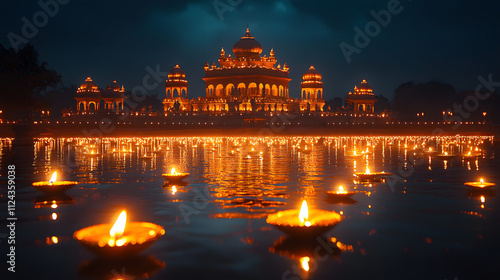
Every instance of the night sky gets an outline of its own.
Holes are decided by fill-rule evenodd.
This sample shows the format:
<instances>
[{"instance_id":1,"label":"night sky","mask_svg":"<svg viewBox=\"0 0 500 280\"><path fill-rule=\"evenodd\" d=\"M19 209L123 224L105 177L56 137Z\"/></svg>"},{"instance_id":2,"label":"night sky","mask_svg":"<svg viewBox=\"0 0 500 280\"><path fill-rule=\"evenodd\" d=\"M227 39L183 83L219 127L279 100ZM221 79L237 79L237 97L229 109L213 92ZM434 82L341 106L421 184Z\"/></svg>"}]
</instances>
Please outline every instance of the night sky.
<instances>
[{"instance_id":1,"label":"night sky","mask_svg":"<svg viewBox=\"0 0 500 280\"><path fill-rule=\"evenodd\" d=\"M373 86L375 93L391 98L395 88L405 81L426 82L434 79L451 84L459 91L474 89L478 83L477 77L492 74L493 80L500 81L500 22L498 18L500 7L499 1L442 0L438 1L408 0L400 1L397 14L392 14L390 22L378 32L374 28L369 43L350 56L352 62L348 63L339 45L343 42L354 47L355 27L365 30L366 24L375 19L370 11L388 10L388 4L396 5L398 1L388 0L270 1L231 0L177 1L122 1L74 0L59 6L59 11L47 21L29 41L35 45L42 61L62 75L64 85L78 85L89 75L102 88L115 79L129 89L142 84L143 77L149 73L144 68L159 66L161 71L168 72L177 62L186 73L189 84L188 97L204 96L204 63L217 61L221 47L231 54L234 43L244 34L247 23L252 34L262 46L266 55L274 48L276 58L281 65L286 62L290 69L290 97L299 97L301 77L312 63L322 75L325 88L325 99L342 97L364 78ZM10 47L8 32L23 36L23 16L33 23L33 15L43 10L37 1L2 1L0 23L1 44ZM151 93L164 97L163 81ZM56 0L43 0L40 2L52 2Z\"/></svg>"}]
</instances>

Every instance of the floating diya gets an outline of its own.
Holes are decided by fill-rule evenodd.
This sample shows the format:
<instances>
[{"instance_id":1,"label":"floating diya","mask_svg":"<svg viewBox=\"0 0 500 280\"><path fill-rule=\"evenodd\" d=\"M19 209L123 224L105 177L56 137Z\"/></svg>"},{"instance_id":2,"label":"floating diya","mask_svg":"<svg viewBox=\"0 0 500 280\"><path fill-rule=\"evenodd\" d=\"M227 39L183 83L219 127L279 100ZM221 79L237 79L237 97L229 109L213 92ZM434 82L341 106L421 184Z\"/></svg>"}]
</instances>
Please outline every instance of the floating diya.
<instances>
[{"instance_id":1,"label":"floating diya","mask_svg":"<svg viewBox=\"0 0 500 280\"><path fill-rule=\"evenodd\" d=\"M463 155L463 159L468 161L470 160L474 160L479 157L479 154L473 153L470 151L468 153Z\"/></svg>"},{"instance_id":2,"label":"floating diya","mask_svg":"<svg viewBox=\"0 0 500 280\"><path fill-rule=\"evenodd\" d=\"M355 192L351 192L344 190L343 186L339 186L337 191L327 191L327 193L329 196L333 196L337 198L347 198L353 195L354 193Z\"/></svg>"},{"instance_id":3,"label":"floating diya","mask_svg":"<svg viewBox=\"0 0 500 280\"><path fill-rule=\"evenodd\" d=\"M176 172L175 168L172 168L170 173L166 173L162 174L163 177L170 182L176 182L181 181L191 174L187 173L182 173Z\"/></svg>"},{"instance_id":4,"label":"floating diya","mask_svg":"<svg viewBox=\"0 0 500 280\"><path fill-rule=\"evenodd\" d=\"M164 227L152 223L144 222L126 222L126 211L122 211L114 224L101 224L88 227L76 231L72 237L90 251L98 255L106 257L128 257L136 254L149 246L165 233Z\"/></svg>"},{"instance_id":5,"label":"floating diya","mask_svg":"<svg viewBox=\"0 0 500 280\"><path fill-rule=\"evenodd\" d=\"M34 188L40 191L47 193L60 193L64 192L69 189L78 184L78 182L74 181L57 181L57 172L54 172L51 177L49 181L44 181L34 182L32 185Z\"/></svg>"},{"instance_id":6,"label":"floating diya","mask_svg":"<svg viewBox=\"0 0 500 280\"><path fill-rule=\"evenodd\" d=\"M366 167L365 173L361 172L354 173L354 176L358 177L361 180L373 180L381 177L385 177L393 175L392 173L386 172L385 171L379 172L371 172L369 168L370 167Z\"/></svg>"},{"instance_id":7,"label":"floating diya","mask_svg":"<svg viewBox=\"0 0 500 280\"><path fill-rule=\"evenodd\" d=\"M467 182L463 184L470 187L471 187L475 189L487 189L491 187L496 185L495 183L489 182L485 182L482 177L479 182Z\"/></svg>"},{"instance_id":8,"label":"floating diya","mask_svg":"<svg viewBox=\"0 0 500 280\"><path fill-rule=\"evenodd\" d=\"M457 155L451 155L447 153L449 152L444 152L444 153L436 155L437 158L443 160L448 160L452 159Z\"/></svg>"},{"instance_id":9,"label":"floating diya","mask_svg":"<svg viewBox=\"0 0 500 280\"><path fill-rule=\"evenodd\" d=\"M342 216L336 212L317 209L308 210L307 202L304 200L300 209L292 209L278 212L271 214L267 217L266 222L274 226L285 233L291 236L304 237L313 237L324 233L332 228L342 220Z\"/></svg>"},{"instance_id":10,"label":"floating diya","mask_svg":"<svg viewBox=\"0 0 500 280\"><path fill-rule=\"evenodd\" d=\"M152 159L153 157L153 155L144 154L144 155L139 158L141 159Z\"/></svg>"}]
</instances>

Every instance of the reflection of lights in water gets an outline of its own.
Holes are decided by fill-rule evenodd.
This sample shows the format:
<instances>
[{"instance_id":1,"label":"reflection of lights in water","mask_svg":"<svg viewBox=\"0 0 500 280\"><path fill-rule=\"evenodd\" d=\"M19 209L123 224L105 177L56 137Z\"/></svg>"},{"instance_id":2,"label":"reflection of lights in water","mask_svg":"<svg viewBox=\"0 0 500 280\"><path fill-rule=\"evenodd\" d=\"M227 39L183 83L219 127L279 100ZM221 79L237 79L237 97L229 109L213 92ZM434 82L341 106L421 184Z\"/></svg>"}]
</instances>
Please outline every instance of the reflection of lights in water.
<instances>
[{"instance_id":1,"label":"reflection of lights in water","mask_svg":"<svg viewBox=\"0 0 500 280\"><path fill-rule=\"evenodd\" d=\"M52 203L51 208L53 208L54 209L58 207L58 206L54 201L53 204Z\"/></svg>"},{"instance_id":2,"label":"reflection of lights in water","mask_svg":"<svg viewBox=\"0 0 500 280\"><path fill-rule=\"evenodd\" d=\"M447 169L447 160L445 160L443 161L444 167L444 169Z\"/></svg>"},{"instance_id":3,"label":"reflection of lights in water","mask_svg":"<svg viewBox=\"0 0 500 280\"><path fill-rule=\"evenodd\" d=\"M177 191L177 187L176 186L172 186L172 193L174 196Z\"/></svg>"},{"instance_id":4,"label":"reflection of lights in water","mask_svg":"<svg viewBox=\"0 0 500 280\"><path fill-rule=\"evenodd\" d=\"M483 194L480 198L480 200L483 204L485 202L485 198Z\"/></svg>"},{"instance_id":5,"label":"reflection of lights in water","mask_svg":"<svg viewBox=\"0 0 500 280\"><path fill-rule=\"evenodd\" d=\"M51 216L52 220L56 220L58 217L57 213L52 213Z\"/></svg>"}]
</instances>

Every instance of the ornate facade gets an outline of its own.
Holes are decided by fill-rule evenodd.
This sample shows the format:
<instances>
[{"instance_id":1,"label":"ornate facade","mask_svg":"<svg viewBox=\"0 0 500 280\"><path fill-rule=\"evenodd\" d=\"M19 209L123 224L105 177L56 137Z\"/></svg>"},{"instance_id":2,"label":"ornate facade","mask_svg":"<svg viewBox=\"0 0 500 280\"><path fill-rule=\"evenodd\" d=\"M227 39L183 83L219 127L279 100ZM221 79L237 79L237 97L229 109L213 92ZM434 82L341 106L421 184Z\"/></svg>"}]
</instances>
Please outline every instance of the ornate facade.
<instances>
[{"instance_id":1,"label":"ornate facade","mask_svg":"<svg viewBox=\"0 0 500 280\"><path fill-rule=\"evenodd\" d=\"M166 97L163 101L164 107L164 111L167 112L170 110L175 109L183 111L190 109L190 103L187 94L188 82L187 82L185 73L181 69L178 64L168 73L168 78L165 83L166 93Z\"/></svg>"},{"instance_id":2,"label":"ornate facade","mask_svg":"<svg viewBox=\"0 0 500 280\"><path fill-rule=\"evenodd\" d=\"M87 112L104 111L106 110L119 111L123 110L123 102L125 98L124 93L124 87L119 85L114 81L104 90L100 90L90 77L87 77L86 79L77 90L77 93L75 98L77 102L77 111L80 113Z\"/></svg>"},{"instance_id":3,"label":"ornate facade","mask_svg":"<svg viewBox=\"0 0 500 280\"><path fill-rule=\"evenodd\" d=\"M303 76L303 81L301 84L301 111L322 111L322 109L325 104L323 97L323 88L322 75L317 72L312 64L309 69Z\"/></svg>"},{"instance_id":4,"label":"ornate facade","mask_svg":"<svg viewBox=\"0 0 500 280\"><path fill-rule=\"evenodd\" d=\"M363 79L360 85L354 87L354 92L350 92L345 98L347 109L352 112L356 114L374 114L374 104L376 100L372 87L369 85L365 79Z\"/></svg>"},{"instance_id":5,"label":"ornate facade","mask_svg":"<svg viewBox=\"0 0 500 280\"><path fill-rule=\"evenodd\" d=\"M259 42L252 36L247 27L245 35L232 47L234 58L222 48L218 59L219 67L213 63L210 67L207 61L204 67L205 73L204 79L206 87L205 96L188 101L187 96L187 82L184 74L178 65L169 73L169 77L166 83L166 97L164 103L165 112L172 109L175 102L179 102L181 111L229 112L276 111L322 111L324 103L323 96L323 87L320 74L312 67L303 77L302 90L308 93L299 100L289 98L289 69L286 63L277 65L277 60L272 48L268 56L262 55L263 49ZM181 93L184 87L186 91L186 95L172 95L174 89ZM170 77L182 72L179 76L179 81Z\"/></svg>"}]
</instances>

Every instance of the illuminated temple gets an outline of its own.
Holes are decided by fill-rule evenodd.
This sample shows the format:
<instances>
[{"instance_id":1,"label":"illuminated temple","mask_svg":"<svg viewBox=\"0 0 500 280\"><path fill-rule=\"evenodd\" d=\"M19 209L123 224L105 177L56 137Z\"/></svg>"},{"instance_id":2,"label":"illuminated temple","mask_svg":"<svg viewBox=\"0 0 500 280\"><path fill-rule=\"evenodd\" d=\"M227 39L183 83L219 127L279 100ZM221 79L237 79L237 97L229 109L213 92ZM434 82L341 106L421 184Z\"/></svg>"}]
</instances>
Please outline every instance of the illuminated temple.
<instances>
[{"instance_id":1,"label":"illuminated temple","mask_svg":"<svg viewBox=\"0 0 500 280\"><path fill-rule=\"evenodd\" d=\"M374 103L376 102L376 98L373 92L372 88L364 78L360 85L354 86L354 91L349 93L345 98L346 104L348 110L357 114L374 114Z\"/></svg>"},{"instance_id":2,"label":"illuminated temple","mask_svg":"<svg viewBox=\"0 0 500 280\"><path fill-rule=\"evenodd\" d=\"M300 98L290 98L289 89L289 68L286 63L279 64L274 51L271 47L268 55L263 54L263 49L259 42L251 35L248 26L244 35L232 47L233 57L222 48L218 58L218 65L206 63L204 67L205 96L192 99L188 98L188 80L185 73L177 63L169 72L165 84L165 97L162 103L166 117L170 112L207 113L216 115L227 114L236 114L256 112L271 112L308 113L323 112L325 105L322 76L312 64L308 70L304 72L300 86ZM77 90L76 96L77 106L77 115L93 115L99 112L109 114L111 110L122 115L130 112L137 116L139 112L131 112L132 107L124 111L125 92L124 87L119 85L114 81L104 89L100 89L89 76ZM355 86L353 91L345 96L345 106L335 112L340 114L353 113L359 116L373 116L376 99L373 90L366 80L362 80L361 84Z\"/></svg>"},{"instance_id":3,"label":"illuminated temple","mask_svg":"<svg viewBox=\"0 0 500 280\"><path fill-rule=\"evenodd\" d=\"M98 111L119 111L123 110L123 103L125 99L124 92L124 87L119 85L114 81L104 90L100 90L90 77L87 77L77 90L77 93L75 98L77 102L77 109L78 113L84 113Z\"/></svg>"},{"instance_id":4,"label":"illuminated temple","mask_svg":"<svg viewBox=\"0 0 500 280\"><path fill-rule=\"evenodd\" d=\"M263 49L259 42L252 36L247 28L245 35L233 45L233 57L225 52L224 48L221 49L218 61L219 67L214 63L210 66L207 61L204 67L205 73L205 97L200 97L196 99L188 100L187 95L188 82L184 73L177 64L170 72L165 85L166 89L166 97L163 102L165 112L174 110L200 112L232 112L273 111L277 112L298 111L322 111L325 103L323 99L323 85L320 74L312 66L303 76L301 87L302 92L301 99L292 99L289 95L289 69L286 63L278 65L273 49L269 51L269 56L262 55Z\"/></svg>"}]
</instances>

